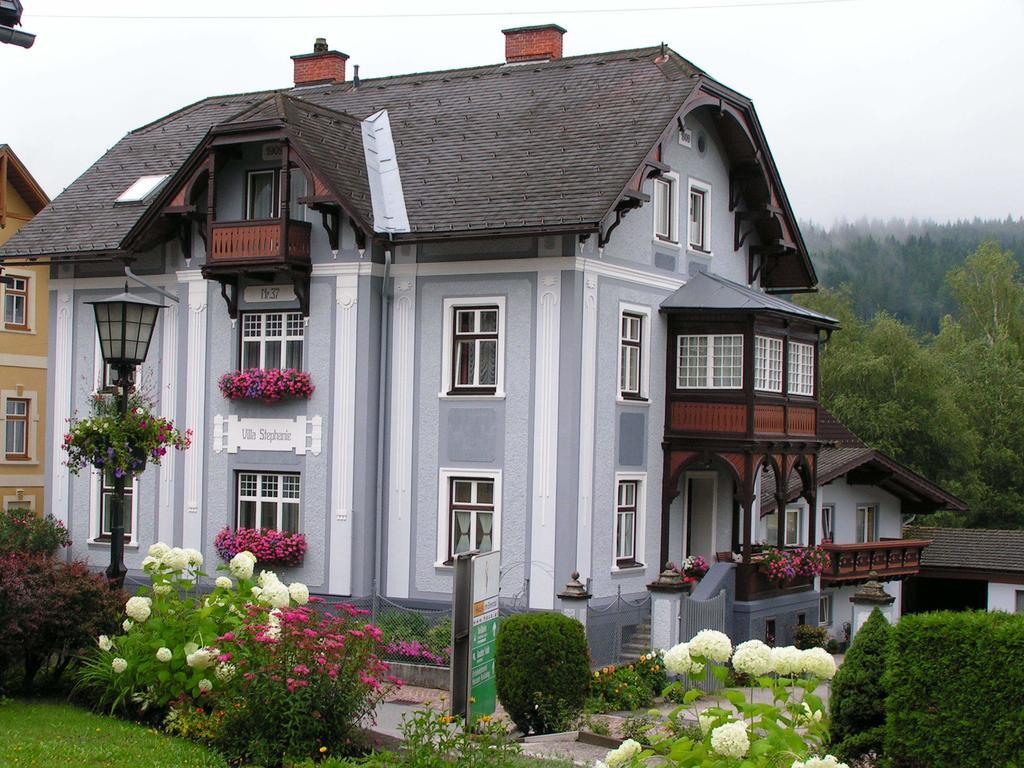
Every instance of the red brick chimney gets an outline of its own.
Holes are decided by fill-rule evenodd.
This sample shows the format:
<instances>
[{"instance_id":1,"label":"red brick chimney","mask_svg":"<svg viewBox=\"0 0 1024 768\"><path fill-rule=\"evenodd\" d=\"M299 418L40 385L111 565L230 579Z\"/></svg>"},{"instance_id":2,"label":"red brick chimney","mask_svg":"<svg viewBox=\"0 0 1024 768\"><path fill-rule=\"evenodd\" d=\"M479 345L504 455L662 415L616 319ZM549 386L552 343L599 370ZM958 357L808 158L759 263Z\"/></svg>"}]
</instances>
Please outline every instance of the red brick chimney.
<instances>
[{"instance_id":1,"label":"red brick chimney","mask_svg":"<svg viewBox=\"0 0 1024 768\"><path fill-rule=\"evenodd\" d=\"M502 30L505 37L506 63L536 61L557 60L562 58L562 37L567 31L560 26L553 24L513 28Z\"/></svg>"},{"instance_id":2,"label":"red brick chimney","mask_svg":"<svg viewBox=\"0 0 1024 768\"><path fill-rule=\"evenodd\" d=\"M313 53L290 56L294 63L294 85L299 86L330 83L340 83L345 81L345 72L348 55L338 51L328 50L326 38L316 38Z\"/></svg>"}]
</instances>

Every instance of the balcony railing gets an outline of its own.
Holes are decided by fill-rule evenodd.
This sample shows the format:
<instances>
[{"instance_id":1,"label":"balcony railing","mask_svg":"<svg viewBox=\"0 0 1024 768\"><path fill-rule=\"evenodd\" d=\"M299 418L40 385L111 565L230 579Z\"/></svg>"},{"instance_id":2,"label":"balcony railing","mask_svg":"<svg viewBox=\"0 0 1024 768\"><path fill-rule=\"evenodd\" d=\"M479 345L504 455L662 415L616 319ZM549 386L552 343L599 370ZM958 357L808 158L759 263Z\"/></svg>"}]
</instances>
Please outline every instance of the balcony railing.
<instances>
[{"instance_id":1,"label":"balcony railing","mask_svg":"<svg viewBox=\"0 0 1024 768\"><path fill-rule=\"evenodd\" d=\"M867 580L873 570L881 580L900 578L918 573L924 548L930 544L931 540L883 539L879 541L850 544L834 544L826 541L820 545L831 555L831 565L821 574L822 584L850 583Z\"/></svg>"},{"instance_id":2,"label":"balcony railing","mask_svg":"<svg viewBox=\"0 0 1024 768\"><path fill-rule=\"evenodd\" d=\"M800 576L783 582L772 580L760 569L757 563L739 563L736 567L736 600L744 602L760 599L782 596L788 594L808 591L813 588L813 578Z\"/></svg>"},{"instance_id":3,"label":"balcony railing","mask_svg":"<svg viewBox=\"0 0 1024 768\"><path fill-rule=\"evenodd\" d=\"M216 265L262 266L281 265L308 265L310 261L310 238L311 226L308 222L290 220L267 220L216 222L212 223L212 234L207 264Z\"/></svg>"}]
</instances>

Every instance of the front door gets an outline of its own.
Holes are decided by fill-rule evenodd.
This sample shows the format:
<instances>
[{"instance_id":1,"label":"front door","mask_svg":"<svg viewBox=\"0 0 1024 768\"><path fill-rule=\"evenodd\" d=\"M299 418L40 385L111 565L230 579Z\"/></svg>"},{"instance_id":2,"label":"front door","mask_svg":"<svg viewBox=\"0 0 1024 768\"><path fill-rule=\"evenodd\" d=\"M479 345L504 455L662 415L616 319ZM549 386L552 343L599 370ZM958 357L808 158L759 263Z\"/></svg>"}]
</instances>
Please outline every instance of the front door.
<instances>
[{"instance_id":1,"label":"front door","mask_svg":"<svg viewBox=\"0 0 1024 768\"><path fill-rule=\"evenodd\" d=\"M687 556L703 556L709 563L714 562L715 548L715 531L717 512L717 474L713 472L687 473L685 499L686 509L685 552Z\"/></svg>"}]
</instances>

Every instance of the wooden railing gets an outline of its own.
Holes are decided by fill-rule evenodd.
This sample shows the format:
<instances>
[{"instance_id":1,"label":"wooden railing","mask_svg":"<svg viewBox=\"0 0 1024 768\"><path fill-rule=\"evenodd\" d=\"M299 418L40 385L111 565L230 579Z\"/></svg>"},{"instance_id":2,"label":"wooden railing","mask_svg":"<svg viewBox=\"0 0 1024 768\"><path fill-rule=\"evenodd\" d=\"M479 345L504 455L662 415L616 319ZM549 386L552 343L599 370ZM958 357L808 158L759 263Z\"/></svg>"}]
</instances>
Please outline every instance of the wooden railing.
<instances>
[{"instance_id":1,"label":"wooden railing","mask_svg":"<svg viewBox=\"0 0 1024 768\"><path fill-rule=\"evenodd\" d=\"M864 581L868 579L870 572L875 571L881 579L900 578L918 573L924 548L930 544L930 540L884 539L879 541L851 544L835 544L824 541L820 546L832 556L830 566L821 574L822 583L833 583Z\"/></svg>"},{"instance_id":2,"label":"wooden railing","mask_svg":"<svg viewBox=\"0 0 1024 768\"><path fill-rule=\"evenodd\" d=\"M767 575L761 571L758 563L738 563L736 569L736 600L744 602L811 590L813 586L813 578L800 576L784 582L769 579Z\"/></svg>"},{"instance_id":3,"label":"wooden railing","mask_svg":"<svg viewBox=\"0 0 1024 768\"><path fill-rule=\"evenodd\" d=\"M254 220L256 221L213 222L208 264L264 265L268 264L303 263L308 264L310 259L310 239L311 225L305 222L290 220ZM283 247L285 240L287 244L286 254Z\"/></svg>"}]
</instances>

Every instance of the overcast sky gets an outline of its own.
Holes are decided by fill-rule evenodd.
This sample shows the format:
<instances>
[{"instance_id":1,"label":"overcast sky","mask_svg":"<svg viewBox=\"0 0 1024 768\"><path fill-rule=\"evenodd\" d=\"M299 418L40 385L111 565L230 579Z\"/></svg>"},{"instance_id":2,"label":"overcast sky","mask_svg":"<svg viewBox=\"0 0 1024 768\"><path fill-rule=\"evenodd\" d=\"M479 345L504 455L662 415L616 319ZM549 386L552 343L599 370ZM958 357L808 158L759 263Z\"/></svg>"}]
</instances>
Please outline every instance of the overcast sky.
<instances>
[{"instance_id":1,"label":"overcast sky","mask_svg":"<svg viewBox=\"0 0 1024 768\"><path fill-rule=\"evenodd\" d=\"M754 0L475 0L343 2L324 0L145 0L25 0L24 29L39 35L32 50L0 45L0 65L7 96L0 104L0 141L9 143L52 197L60 192L126 132L204 96L286 86L292 81L291 54L310 52L315 36L326 36L331 47L348 53L365 77L493 63L504 59L502 28L549 22L566 27L565 56L666 43L721 81L753 98L797 216L828 224L839 218L910 216L944 219L1024 215L1024 0L795 0L791 3Z\"/></svg>"}]
</instances>

